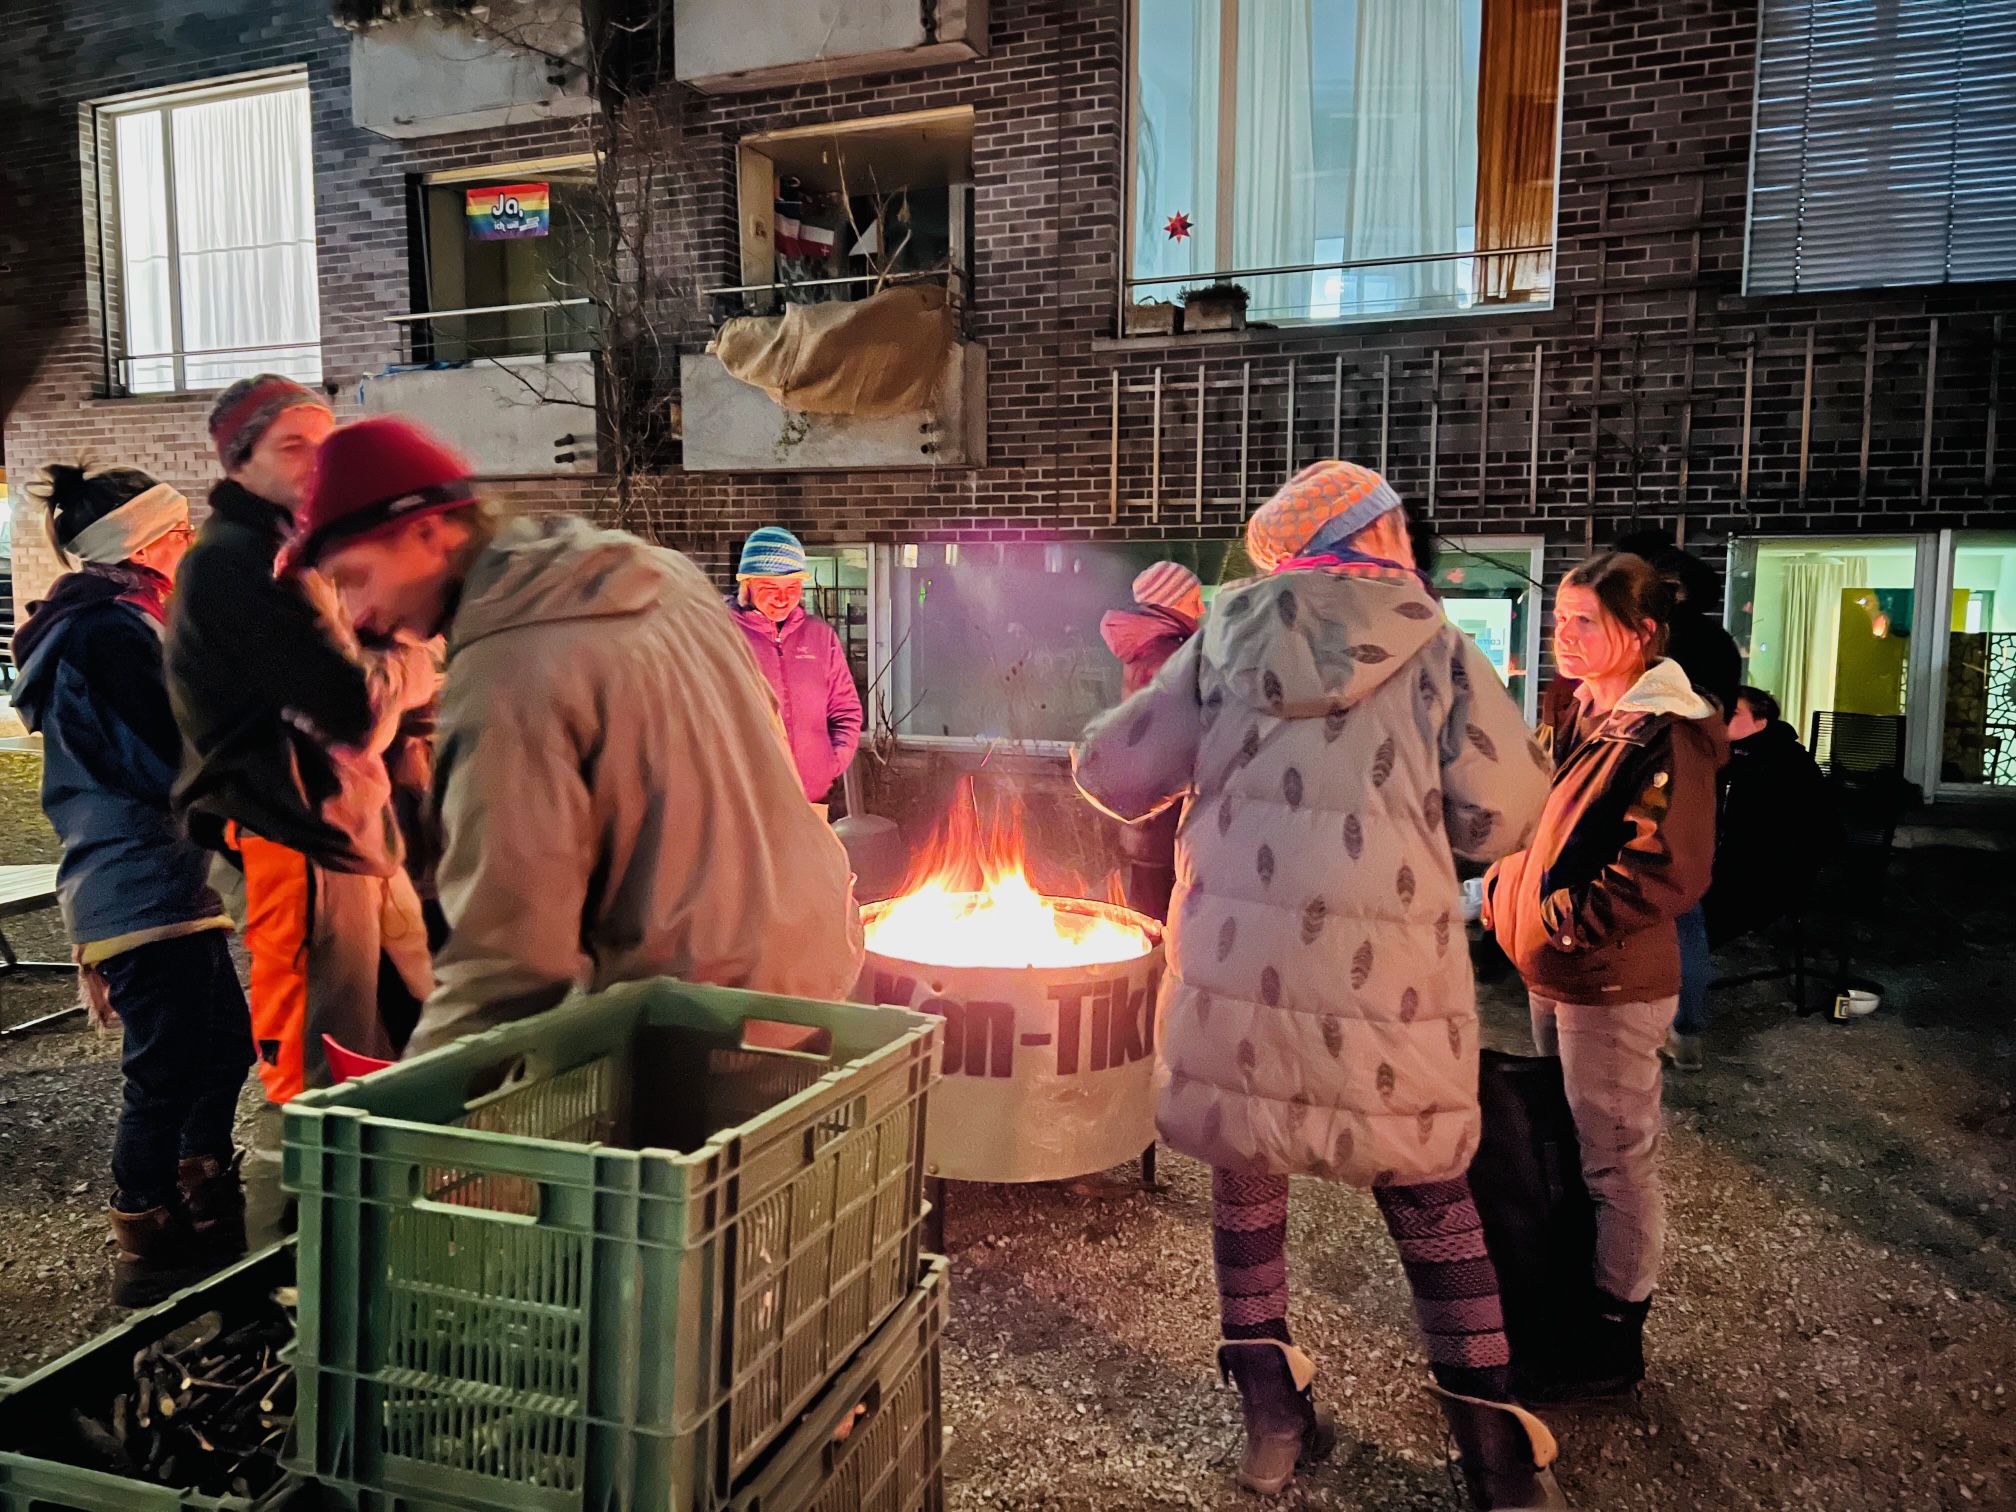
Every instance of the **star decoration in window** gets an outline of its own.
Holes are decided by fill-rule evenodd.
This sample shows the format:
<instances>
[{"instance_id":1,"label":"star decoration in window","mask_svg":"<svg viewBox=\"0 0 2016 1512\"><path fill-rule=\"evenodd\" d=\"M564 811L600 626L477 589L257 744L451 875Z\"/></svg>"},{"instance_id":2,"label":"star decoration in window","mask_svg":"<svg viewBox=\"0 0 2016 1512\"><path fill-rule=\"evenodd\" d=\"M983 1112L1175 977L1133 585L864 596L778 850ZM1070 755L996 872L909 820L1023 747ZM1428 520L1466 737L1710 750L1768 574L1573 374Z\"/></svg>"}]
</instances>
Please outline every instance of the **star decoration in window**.
<instances>
[{"instance_id":1,"label":"star decoration in window","mask_svg":"<svg viewBox=\"0 0 2016 1512\"><path fill-rule=\"evenodd\" d=\"M1192 223L1187 214L1179 213L1172 216L1166 224L1165 229L1170 239L1179 242L1189 237L1192 231Z\"/></svg>"}]
</instances>

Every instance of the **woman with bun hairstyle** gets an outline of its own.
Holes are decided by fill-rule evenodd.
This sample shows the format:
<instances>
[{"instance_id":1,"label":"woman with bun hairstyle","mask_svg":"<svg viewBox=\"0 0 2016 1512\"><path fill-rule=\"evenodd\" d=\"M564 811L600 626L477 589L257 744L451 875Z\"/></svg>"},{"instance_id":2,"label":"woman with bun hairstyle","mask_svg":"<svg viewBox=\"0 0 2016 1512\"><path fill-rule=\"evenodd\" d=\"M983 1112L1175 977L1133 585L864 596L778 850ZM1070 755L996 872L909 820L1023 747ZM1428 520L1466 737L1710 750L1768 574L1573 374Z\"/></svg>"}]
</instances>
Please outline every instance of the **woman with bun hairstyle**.
<instances>
[{"instance_id":1,"label":"woman with bun hairstyle","mask_svg":"<svg viewBox=\"0 0 2016 1512\"><path fill-rule=\"evenodd\" d=\"M245 1248L243 1196L232 1132L239 1095L254 1057L248 1006L227 947L232 921L207 883L208 855L185 836L170 813L170 795L183 750L166 689L161 638L175 571L193 536L185 497L140 470L52 465L29 491L45 505L50 541L75 570L59 578L14 636L15 709L44 742L42 807L63 844L59 900L94 1021L123 1024L123 1104L114 1141L112 1229L118 1245L112 1300L122 1306L147 1306L227 1263Z\"/></svg>"},{"instance_id":2,"label":"woman with bun hairstyle","mask_svg":"<svg viewBox=\"0 0 2016 1512\"><path fill-rule=\"evenodd\" d=\"M1626 1392L1644 1377L1642 1333L1663 1254L1665 1215L1656 1164L1661 1122L1661 1051L1676 1013L1682 973L1675 920L1695 906L1708 888L1714 857L1717 773L1726 758L1727 739L1720 713L1665 651L1672 587L1649 562L1614 551L1588 560L1567 574L1554 599L1554 650L1561 681L1551 688L1538 740L1554 763L1551 789L1532 843L1495 863L1486 881L1486 920L1528 987L1533 1038L1540 1055L1559 1056L1587 1183L1597 1208L1591 1303L1554 1362L1515 1361L1514 1390L1528 1400L1566 1400Z\"/></svg>"}]
</instances>

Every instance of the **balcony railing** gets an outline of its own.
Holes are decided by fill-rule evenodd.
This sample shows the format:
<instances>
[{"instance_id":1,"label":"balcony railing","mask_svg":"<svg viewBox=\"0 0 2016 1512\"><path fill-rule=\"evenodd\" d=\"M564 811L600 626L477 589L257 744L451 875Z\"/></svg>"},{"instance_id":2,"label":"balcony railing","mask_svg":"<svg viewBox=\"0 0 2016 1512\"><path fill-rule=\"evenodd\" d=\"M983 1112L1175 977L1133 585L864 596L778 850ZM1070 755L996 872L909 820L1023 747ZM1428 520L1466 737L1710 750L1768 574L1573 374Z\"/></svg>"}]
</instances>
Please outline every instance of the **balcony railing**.
<instances>
[{"instance_id":1,"label":"balcony railing","mask_svg":"<svg viewBox=\"0 0 2016 1512\"><path fill-rule=\"evenodd\" d=\"M402 325L407 333L408 361L416 365L455 364L502 358L551 358L562 355L588 353L599 350L599 325L594 301L584 296L564 299L478 306L382 317L386 323Z\"/></svg>"}]
</instances>

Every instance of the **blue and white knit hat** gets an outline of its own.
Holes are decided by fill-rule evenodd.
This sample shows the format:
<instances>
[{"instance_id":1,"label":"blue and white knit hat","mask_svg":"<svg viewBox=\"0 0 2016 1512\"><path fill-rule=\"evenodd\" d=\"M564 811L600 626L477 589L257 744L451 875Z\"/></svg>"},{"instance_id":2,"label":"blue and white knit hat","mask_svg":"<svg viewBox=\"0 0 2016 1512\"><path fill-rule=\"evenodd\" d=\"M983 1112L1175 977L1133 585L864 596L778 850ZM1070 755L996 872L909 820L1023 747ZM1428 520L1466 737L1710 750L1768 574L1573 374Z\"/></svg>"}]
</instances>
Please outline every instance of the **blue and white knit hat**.
<instances>
[{"instance_id":1,"label":"blue and white knit hat","mask_svg":"<svg viewBox=\"0 0 2016 1512\"><path fill-rule=\"evenodd\" d=\"M795 535L781 527L767 526L753 531L746 540L741 553L736 574L738 580L754 577L776 577L808 574L809 566L804 547Z\"/></svg>"}]
</instances>

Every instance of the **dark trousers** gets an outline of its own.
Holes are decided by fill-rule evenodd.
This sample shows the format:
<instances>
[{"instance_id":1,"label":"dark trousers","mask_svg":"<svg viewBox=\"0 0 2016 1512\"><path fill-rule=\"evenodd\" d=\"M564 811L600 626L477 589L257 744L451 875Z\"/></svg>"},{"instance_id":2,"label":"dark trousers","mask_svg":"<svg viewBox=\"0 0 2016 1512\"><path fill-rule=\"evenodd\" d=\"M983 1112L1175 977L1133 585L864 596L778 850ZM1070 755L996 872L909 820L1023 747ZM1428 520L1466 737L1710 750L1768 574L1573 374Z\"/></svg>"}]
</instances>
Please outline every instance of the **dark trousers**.
<instances>
[{"instance_id":1,"label":"dark trousers","mask_svg":"<svg viewBox=\"0 0 2016 1512\"><path fill-rule=\"evenodd\" d=\"M139 946L102 962L98 967L123 1026L123 1106L115 1137L113 1159L117 1209L131 1214L177 1202L180 1159L207 1156L230 1159L237 1102L254 1054L248 1004L233 967L226 930L211 930Z\"/></svg>"}]
</instances>

